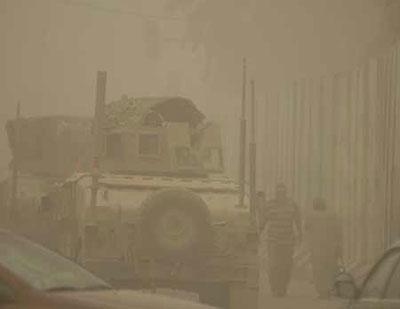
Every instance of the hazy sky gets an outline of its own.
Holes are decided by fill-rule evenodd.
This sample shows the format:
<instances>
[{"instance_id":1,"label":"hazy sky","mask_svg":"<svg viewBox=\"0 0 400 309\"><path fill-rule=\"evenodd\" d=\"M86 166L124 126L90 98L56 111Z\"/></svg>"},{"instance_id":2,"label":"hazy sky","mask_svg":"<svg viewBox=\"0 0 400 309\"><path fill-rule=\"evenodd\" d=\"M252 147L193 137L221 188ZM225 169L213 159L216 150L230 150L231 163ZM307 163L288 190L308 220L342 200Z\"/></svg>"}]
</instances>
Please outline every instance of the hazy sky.
<instances>
[{"instance_id":1,"label":"hazy sky","mask_svg":"<svg viewBox=\"0 0 400 309\"><path fill-rule=\"evenodd\" d=\"M2 46L0 52L1 73L0 77L1 101L6 106L5 111L10 112L18 99L22 102L24 114L63 113L67 112L89 114L93 108L94 79L97 70L107 70L109 74L109 98L118 97L127 92L145 94L150 92L159 93L158 84L153 81L157 64L146 56L143 41L143 19L132 15L117 14L88 7L73 5L74 1L42 0L0 0L0 35ZM115 7L136 9L133 1L115 1ZM101 1L91 1L101 7Z\"/></svg>"},{"instance_id":2,"label":"hazy sky","mask_svg":"<svg viewBox=\"0 0 400 309\"><path fill-rule=\"evenodd\" d=\"M17 100L21 102L24 115L63 114L90 115L93 109L95 76L97 70L106 70L108 74L107 99L115 99L124 94L133 95L171 95L180 94L193 98L201 108L217 119L225 119L230 127L235 123L240 96L240 61L243 56L249 57L251 75L255 77L263 93L274 81L291 80L303 75L325 73L346 68L354 65L369 52L374 41L379 34L382 20L382 1L372 0L217 0L186 0L193 3L195 9L202 4L213 13L203 18L206 36L197 49L193 49L189 37L185 37L187 25L191 25L193 16L186 10L172 12L164 10L166 1L177 0L0 0L0 125L4 124L4 119L13 116ZM5 151L4 134L0 139L0 160ZM236 17L237 11L242 19L238 23Z\"/></svg>"}]
</instances>

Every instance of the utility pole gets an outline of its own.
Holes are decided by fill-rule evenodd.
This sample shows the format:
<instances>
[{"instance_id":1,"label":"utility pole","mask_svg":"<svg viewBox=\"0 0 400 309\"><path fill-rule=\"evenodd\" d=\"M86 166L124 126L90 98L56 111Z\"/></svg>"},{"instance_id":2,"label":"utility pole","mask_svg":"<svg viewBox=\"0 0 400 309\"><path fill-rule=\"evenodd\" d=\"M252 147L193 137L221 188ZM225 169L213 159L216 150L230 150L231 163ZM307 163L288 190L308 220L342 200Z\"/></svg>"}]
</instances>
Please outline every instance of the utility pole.
<instances>
[{"instance_id":1,"label":"utility pole","mask_svg":"<svg viewBox=\"0 0 400 309\"><path fill-rule=\"evenodd\" d=\"M106 89L107 73L104 71L98 71L97 73L96 94L94 122L93 124L94 128L93 137L94 135L94 154L92 172L92 182L91 195L90 206L93 212L97 204L98 183L100 175L99 167L101 157L103 152L103 144L104 144L102 128L104 122L105 102Z\"/></svg>"},{"instance_id":2,"label":"utility pole","mask_svg":"<svg viewBox=\"0 0 400 309\"><path fill-rule=\"evenodd\" d=\"M251 127L249 149L249 179L250 201L250 211L253 218L256 216L256 111L255 88L255 84L253 79L250 84L251 86Z\"/></svg>"},{"instance_id":3,"label":"utility pole","mask_svg":"<svg viewBox=\"0 0 400 309\"><path fill-rule=\"evenodd\" d=\"M239 207L244 207L245 188L246 168L246 109L246 82L247 84L246 75L246 60L244 57L243 62L243 70L242 93L241 109L240 128L240 132L239 155Z\"/></svg>"},{"instance_id":4,"label":"utility pole","mask_svg":"<svg viewBox=\"0 0 400 309\"><path fill-rule=\"evenodd\" d=\"M12 166L12 183L11 194L9 214L13 220L15 219L17 214L18 200L18 182L20 149L20 103L18 102L17 106L15 122L14 129L14 148Z\"/></svg>"}]
</instances>

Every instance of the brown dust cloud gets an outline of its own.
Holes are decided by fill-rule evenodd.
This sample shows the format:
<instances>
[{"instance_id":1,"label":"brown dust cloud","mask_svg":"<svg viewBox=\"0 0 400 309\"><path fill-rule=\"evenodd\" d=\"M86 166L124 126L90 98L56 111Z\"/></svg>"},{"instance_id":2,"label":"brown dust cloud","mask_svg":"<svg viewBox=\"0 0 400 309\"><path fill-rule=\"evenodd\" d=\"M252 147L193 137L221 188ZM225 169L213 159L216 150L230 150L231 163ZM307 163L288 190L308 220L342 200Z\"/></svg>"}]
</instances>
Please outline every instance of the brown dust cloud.
<instances>
[{"instance_id":1,"label":"brown dust cloud","mask_svg":"<svg viewBox=\"0 0 400 309\"><path fill-rule=\"evenodd\" d=\"M251 75L257 82L261 100L265 93L281 83L302 77L340 71L350 68L393 41L393 34L397 29L395 16L386 19L387 14L393 14L393 10L385 11L386 1L368 0L335 1L323 0L289 1L223 0L219 1L117 0L113 1L37 0L1 0L0 5L1 71L0 75L1 99L1 120L3 125L6 119L14 116L17 102L22 104L22 113L27 116L53 114L91 115L93 110L95 71L104 69L109 73L108 100L117 99L123 94L135 96L152 95L185 95L191 98L208 114L224 120L227 111L232 114L230 126L236 125L240 101L241 58L248 58ZM2 135L0 156L3 168L9 157L4 135Z\"/></svg>"},{"instance_id":2,"label":"brown dust cloud","mask_svg":"<svg viewBox=\"0 0 400 309\"><path fill-rule=\"evenodd\" d=\"M400 155L398 121L400 114L400 0L0 0L0 308L222 308L226 309L287 308L372 308L369 299L376 297L380 308L398 308L400 246L395 245L400 236ZM383 269L381 287L373 277L361 285L375 263ZM394 251L378 261L393 244Z\"/></svg>"}]
</instances>

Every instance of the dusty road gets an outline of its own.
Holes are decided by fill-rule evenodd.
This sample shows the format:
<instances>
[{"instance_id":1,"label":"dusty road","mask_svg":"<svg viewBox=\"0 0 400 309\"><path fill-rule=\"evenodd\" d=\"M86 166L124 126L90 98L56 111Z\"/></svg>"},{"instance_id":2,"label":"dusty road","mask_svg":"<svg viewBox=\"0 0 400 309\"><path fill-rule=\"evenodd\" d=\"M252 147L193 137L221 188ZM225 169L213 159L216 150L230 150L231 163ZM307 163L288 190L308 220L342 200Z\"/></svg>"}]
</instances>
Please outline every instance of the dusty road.
<instances>
[{"instance_id":1,"label":"dusty road","mask_svg":"<svg viewBox=\"0 0 400 309\"><path fill-rule=\"evenodd\" d=\"M260 286L259 294L258 309L265 309L263 308L273 309L342 309L347 307L345 301L337 299L327 300L322 300L318 299L317 294L312 283L311 272L310 266L306 263L300 261L303 259L297 255L295 266L293 270L292 280L290 284L287 297L279 299L271 296L268 278L266 273L267 261L267 254L265 246L261 246L259 249L260 259L260 267L259 288Z\"/></svg>"},{"instance_id":2,"label":"dusty road","mask_svg":"<svg viewBox=\"0 0 400 309\"><path fill-rule=\"evenodd\" d=\"M290 286L288 296L285 298L279 299L271 297L269 290L260 293L259 304L259 309L267 308L276 309L335 309L346 308L346 303L341 300L336 299L330 300L320 300L318 299L313 287L312 284L299 278L295 278L292 282Z\"/></svg>"},{"instance_id":3,"label":"dusty road","mask_svg":"<svg viewBox=\"0 0 400 309\"><path fill-rule=\"evenodd\" d=\"M323 300L318 299L317 294L312 283L311 272L310 266L299 263L294 267L292 280L289 287L288 297L279 299L271 296L269 284L265 269L266 267L266 253L263 249L261 253L263 257L260 262L261 271L259 281L260 290L258 302L258 309L340 309L346 309L347 302L339 299ZM180 291L176 291L164 289L161 289L156 292L158 293L184 299L189 299L196 302L198 301L198 296L191 293ZM243 307L243 309L257 309L255 308Z\"/></svg>"}]
</instances>

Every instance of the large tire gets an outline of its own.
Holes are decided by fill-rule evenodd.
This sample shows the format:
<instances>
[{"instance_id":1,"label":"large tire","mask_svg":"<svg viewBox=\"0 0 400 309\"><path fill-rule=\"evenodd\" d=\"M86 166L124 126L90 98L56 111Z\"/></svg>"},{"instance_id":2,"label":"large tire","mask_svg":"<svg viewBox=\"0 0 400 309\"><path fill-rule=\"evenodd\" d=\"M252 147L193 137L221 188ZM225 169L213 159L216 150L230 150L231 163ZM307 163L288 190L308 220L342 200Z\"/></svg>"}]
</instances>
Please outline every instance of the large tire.
<instances>
[{"instance_id":1,"label":"large tire","mask_svg":"<svg viewBox=\"0 0 400 309\"><path fill-rule=\"evenodd\" d=\"M210 217L207 205L199 196L190 191L182 189L167 189L152 194L143 202L141 214L140 227L140 235L142 247L147 254L154 258L171 258L175 261L191 259L201 257L210 248L211 242L211 238Z\"/></svg>"}]
</instances>

